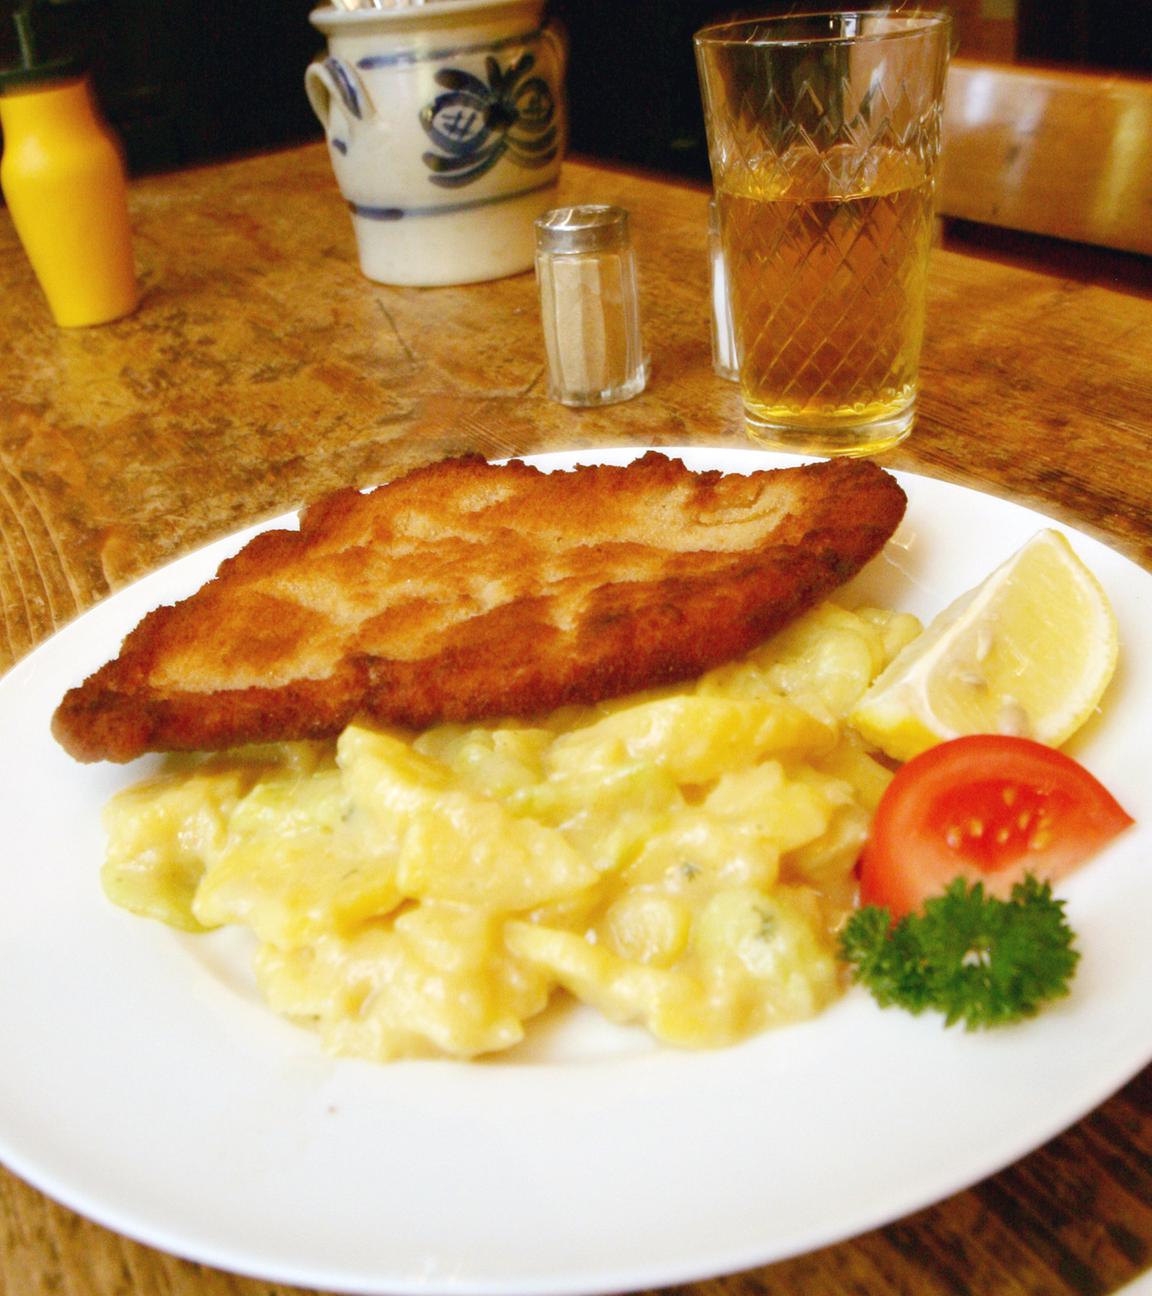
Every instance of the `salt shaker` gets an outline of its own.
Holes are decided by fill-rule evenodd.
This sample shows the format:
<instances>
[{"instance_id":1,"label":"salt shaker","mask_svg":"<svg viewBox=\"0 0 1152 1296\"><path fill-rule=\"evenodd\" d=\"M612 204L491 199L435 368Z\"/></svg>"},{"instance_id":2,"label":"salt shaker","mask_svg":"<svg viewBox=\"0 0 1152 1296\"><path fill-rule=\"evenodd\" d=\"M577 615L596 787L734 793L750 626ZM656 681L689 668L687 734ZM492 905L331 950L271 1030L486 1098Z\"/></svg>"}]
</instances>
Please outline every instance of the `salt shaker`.
<instances>
[{"instance_id":1,"label":"salt shaker","mask_svg":"<svg viewBox=\"0 0 1152 1296\"><path fill-rule=\"evenodd\" d=\"M549 373L549 397L568 406L595 406L627 400L644 390L648 371L641 334L635 256L631 245L628 212L614 206L586 205L551 210L536 221L536 268Z\"/></svg>"},{"instance_id":2,"label":"salt shaker","mask_svg":"<svg viewBox=\"0 0 1152 1296\"><path fill-rule=\"evenodd\" d=\"M713 198L709 204L709 250L711 269L711 290L712 298L711 331L713 369L719 376L731 380L739 380L739 365L736 350L734 327L726 261L720 237L717 203Z\"/></svg>"}]
</instances>

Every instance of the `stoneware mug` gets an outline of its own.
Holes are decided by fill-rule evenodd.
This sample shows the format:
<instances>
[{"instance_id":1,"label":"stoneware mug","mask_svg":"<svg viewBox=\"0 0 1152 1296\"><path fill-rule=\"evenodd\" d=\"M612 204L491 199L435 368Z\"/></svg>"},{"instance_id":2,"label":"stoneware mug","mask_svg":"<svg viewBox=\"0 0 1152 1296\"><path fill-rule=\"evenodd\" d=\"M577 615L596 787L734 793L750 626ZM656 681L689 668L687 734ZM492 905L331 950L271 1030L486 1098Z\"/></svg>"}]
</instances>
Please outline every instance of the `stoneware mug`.
<instances>
[{"instance_id":1,"label":"stoneware mug","mask_svg":"<svg viewBox=\"0 0 1152 1296\"><path fill-rule=\"evenodd\" d=\"M312 12L311 21L327 37L328 51L306 69L305 87L310 103L324 127L337 184L351 211L362 272L370 279L392 285L461 284L501 278L533 267L535 219L553 205L566 136L564 96L565 42L555 27L542 21L544 0L438 0L426 5L354 10L325 7Z\"/></svg>"}]
</instances>

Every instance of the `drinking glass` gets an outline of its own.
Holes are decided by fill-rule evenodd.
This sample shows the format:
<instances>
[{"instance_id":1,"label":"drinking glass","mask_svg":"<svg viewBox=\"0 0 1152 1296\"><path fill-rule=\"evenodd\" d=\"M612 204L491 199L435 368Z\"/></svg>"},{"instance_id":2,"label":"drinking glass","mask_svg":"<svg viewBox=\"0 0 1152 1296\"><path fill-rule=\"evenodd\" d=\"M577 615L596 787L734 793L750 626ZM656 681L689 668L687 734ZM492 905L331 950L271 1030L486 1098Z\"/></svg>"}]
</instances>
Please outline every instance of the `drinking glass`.
<instances>
[{"instance_id":1,"label":"drinking glass","mask_svg":"<svg viewBox=\"0 0 1152 1296\"><path fill-rule=\"evenodd\" d=\"M821 455L874 453L898 443L912 428L915 412L950 25L945 12L903 10L809 14L728 22L698 31L695 46L723 249L726 259L746 423L753 439L773 447Z\"/></svg>"}]
</instances>

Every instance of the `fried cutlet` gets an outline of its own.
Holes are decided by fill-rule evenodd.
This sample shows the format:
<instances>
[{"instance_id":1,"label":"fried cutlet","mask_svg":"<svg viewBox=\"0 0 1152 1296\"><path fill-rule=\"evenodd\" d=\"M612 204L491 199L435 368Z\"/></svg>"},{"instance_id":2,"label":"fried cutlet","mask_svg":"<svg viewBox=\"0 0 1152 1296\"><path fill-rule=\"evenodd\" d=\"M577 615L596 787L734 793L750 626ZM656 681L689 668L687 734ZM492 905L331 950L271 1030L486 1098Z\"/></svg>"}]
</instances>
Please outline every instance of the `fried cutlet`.
<instances>
[{"instance_id":1,"label":"fried cutlet","mask_svg":"<svg viewBox=\"0 0 1152 1296\"><path fill-rule=\"evenodd\" d=\"M188 600L151 612L126 639L118 656L65 696L53 719L54 734L81 761L127 761L147 751L217 749L253 742L334 736L354 718L408 727L538 714L564 704L596 702L641 688L684 680L748 651L844 582L880 550L902 517L906 499L895 479L871 462L845 459L742 475L692 471L676 460L652 452L627 466L596 466L549 474L518 461L497 466L473 455L432 464L367 493L340 490L305 509L298 529L261 533Z\"/></svg>"}]
</instances>

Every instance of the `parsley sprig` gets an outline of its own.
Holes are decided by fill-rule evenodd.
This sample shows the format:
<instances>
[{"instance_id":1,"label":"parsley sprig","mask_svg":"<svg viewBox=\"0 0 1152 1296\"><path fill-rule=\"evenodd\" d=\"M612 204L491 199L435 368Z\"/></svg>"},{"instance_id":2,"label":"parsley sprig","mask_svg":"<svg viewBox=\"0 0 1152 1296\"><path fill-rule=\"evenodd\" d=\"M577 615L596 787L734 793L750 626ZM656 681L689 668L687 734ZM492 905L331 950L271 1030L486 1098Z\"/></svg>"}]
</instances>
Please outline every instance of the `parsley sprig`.
<instances>
[{"instance_id":1,"label":"parsley sprig","mask_svg":"<svg viewBox=\"0 0 1152 1296\"><path fill-rule=\"evenodd\" d=\"M840 936L840 956L851 966L853 980L866 986L882 1007L897 1006L917 1014L927 1010L940 1011L948 1026L962 1022L968 1030L995 1027L1034 1016L1046 1002L1066 995L1079 958L1061 900L1054 899L1049 885L1029 875L1014 887L1008 901L985 895L982 882L970 886L956 878L942 895L926 901L920 913L910 914L893 924L887 908L868 905L852 914Z\"/></svg>"}]
</instances>

